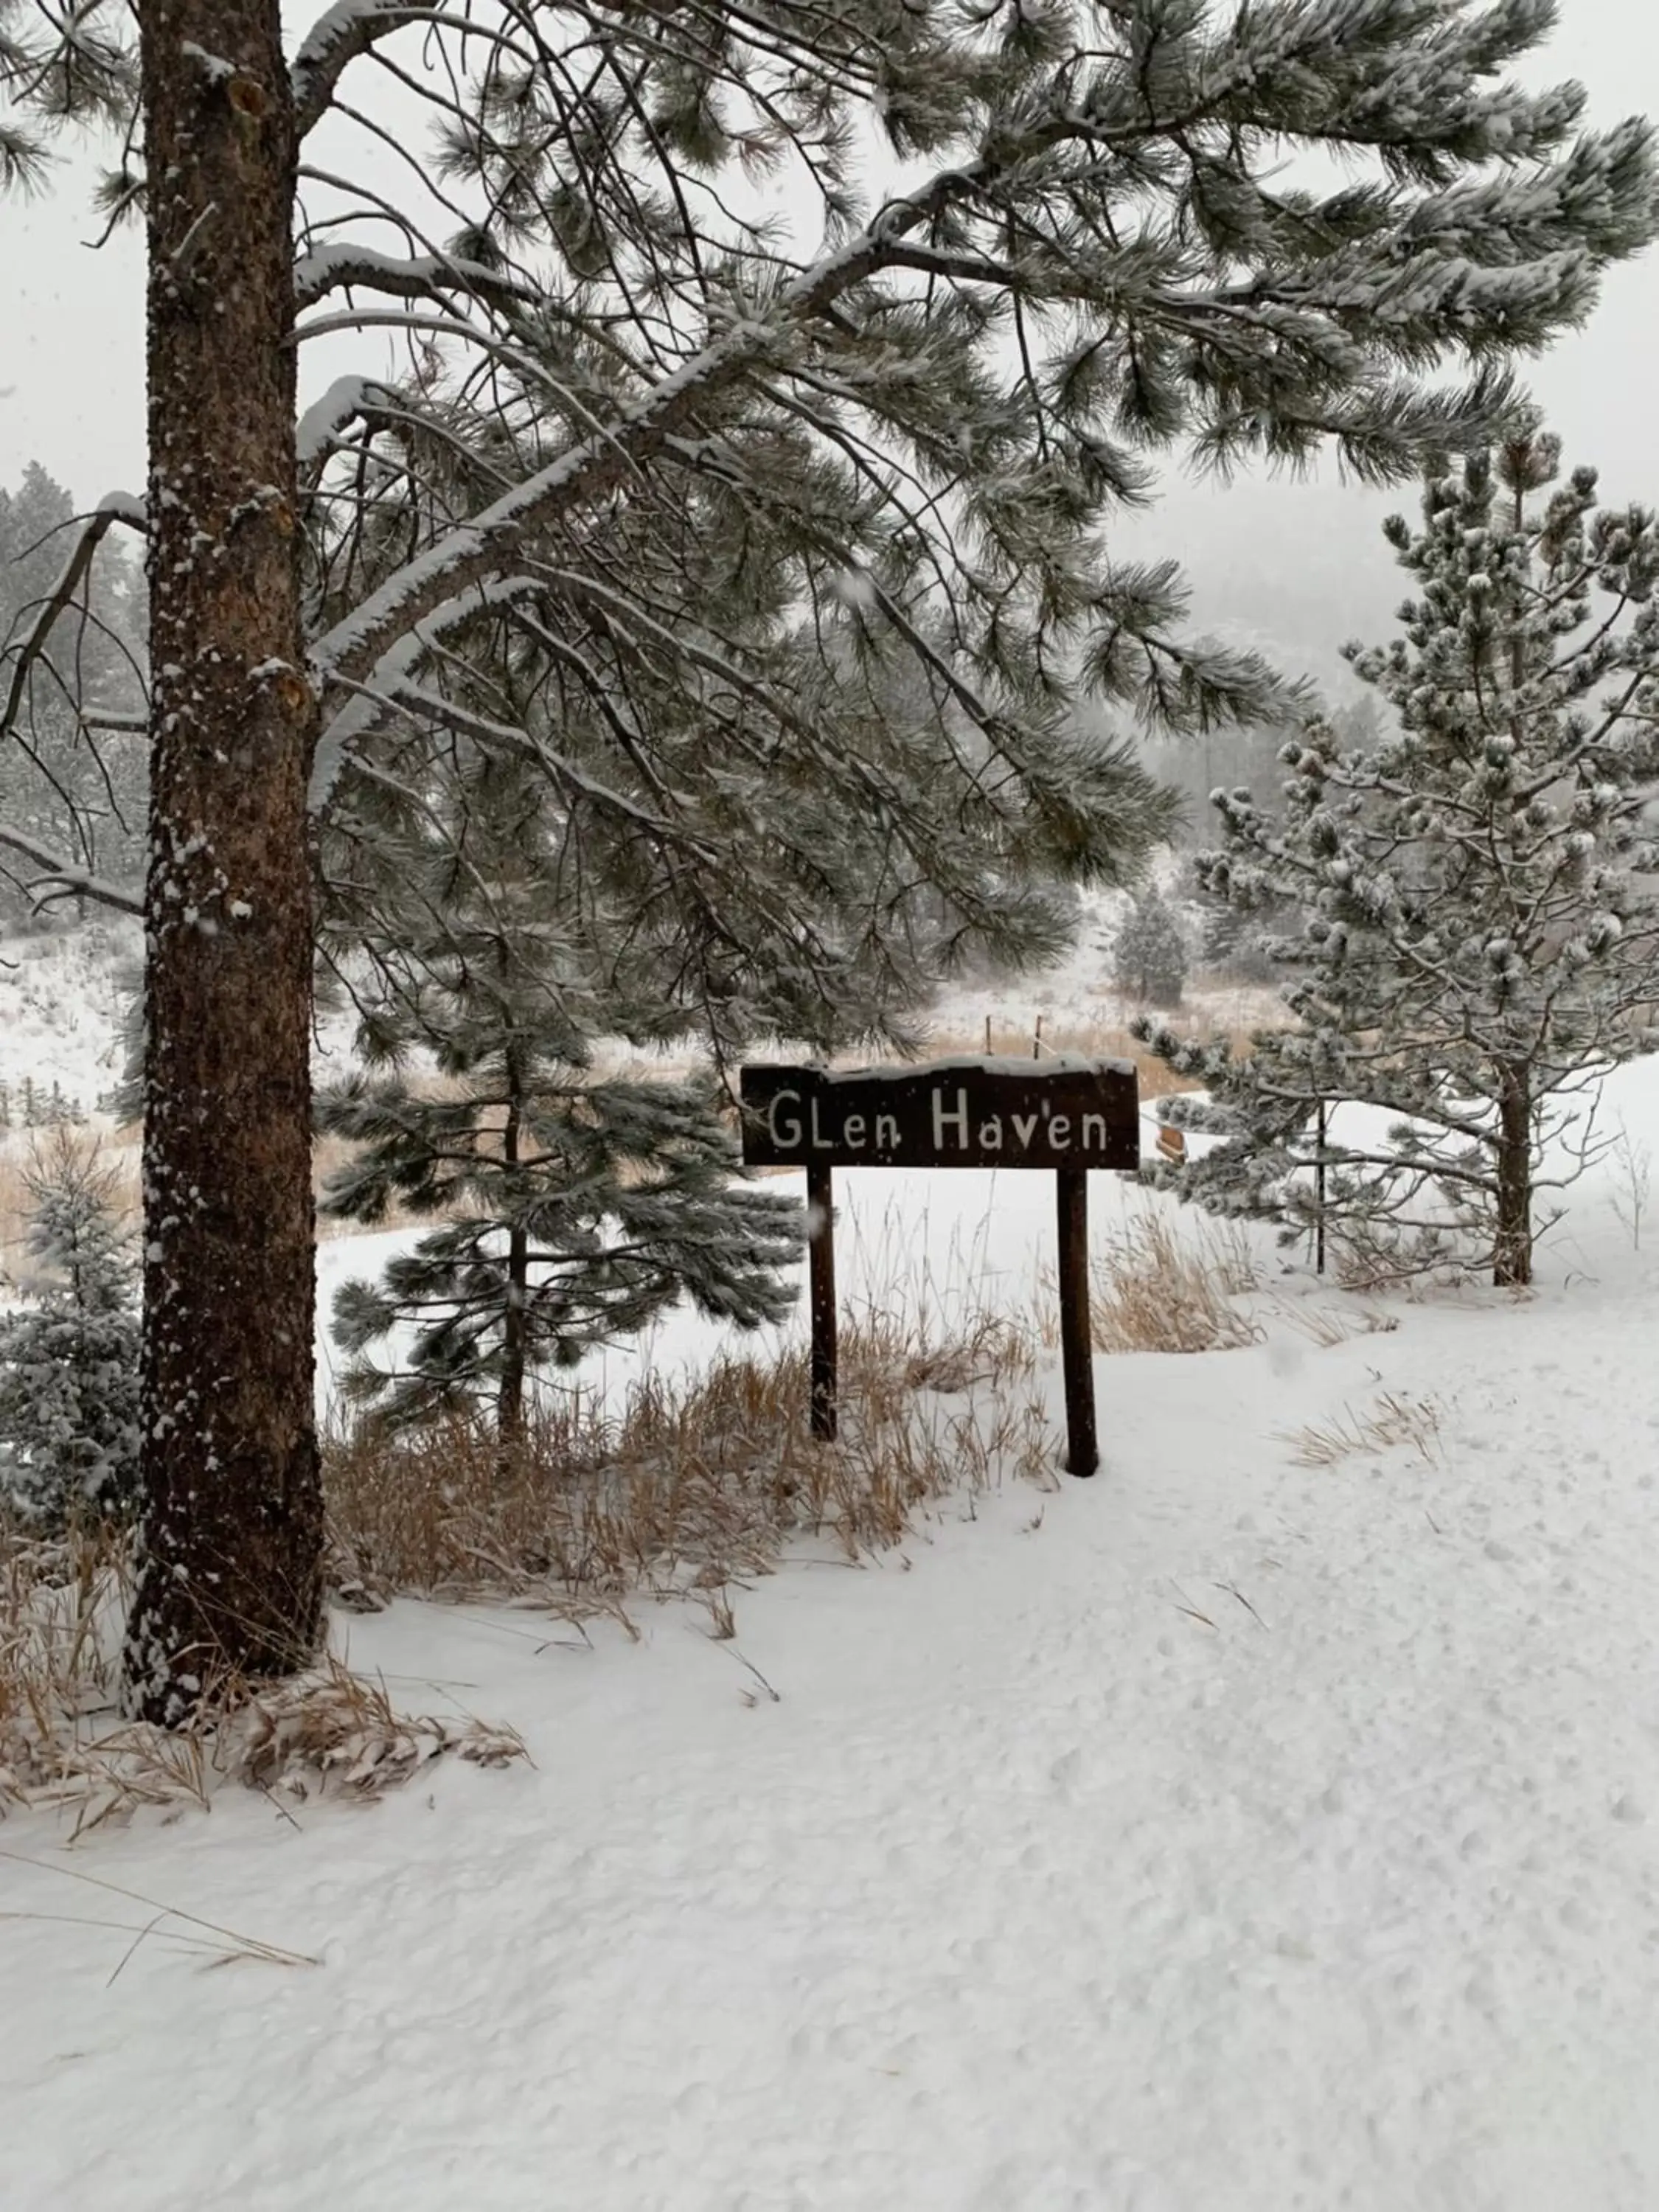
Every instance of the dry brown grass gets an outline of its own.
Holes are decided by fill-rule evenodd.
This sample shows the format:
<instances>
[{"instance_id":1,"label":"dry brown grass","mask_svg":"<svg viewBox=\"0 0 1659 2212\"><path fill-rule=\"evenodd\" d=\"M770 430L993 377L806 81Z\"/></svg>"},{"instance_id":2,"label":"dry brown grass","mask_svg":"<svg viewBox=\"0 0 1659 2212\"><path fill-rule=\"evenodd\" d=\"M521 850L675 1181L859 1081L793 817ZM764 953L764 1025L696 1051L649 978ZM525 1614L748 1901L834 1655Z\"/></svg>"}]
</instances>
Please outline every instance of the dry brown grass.
<instances>
[{"instance_id":1,"label":"dry brown grass","mask_svg":"<svg viewBox=\"0 0 1659 2212\"><path fill-rule=\"evenodd\" d=\"M1092 1259L1091 1311L1094 1344L1102 1352L1193 1352L1238 1348L1261 1340L1260 1322L1233 1302L1259 1287L1255 1262L1241 1234L1207 1224L1192 1238L1179 1237L1167 1213L1150 1211L1139 1216Z\"/></svg>"},{"instance_id":2,"label":"dry brown grass","mask_svg":"<svg viewBox=\"0 0 1659 2212\"><path fill-rule=\"evenodd\" d=\"M1244 1348L1262 1341L1268 1320L1281 1322L1319 1348L1330 1349L1357 1336L1392 1333L1398 1320L1373 1304L1311 1303L1266 1283L1242 1227L1155 1205L1138 1212L1118 1231L1096 1243L1091 1255L1091 1334L1096 1352L1183 1354ZM1050 1267L1042 1273L1042 1304L1034 1326L1038 1340L1051 1349L1059 1342L1058 1290Z\"/></svg>"},{"instance_id":3,"label":"dry brown grass","mask_svg":"<svg viewBox=\"0 0 1659 2212\"><path fill-rule=\"evenodd\" d=\"M358 1676L331 1655L303 1676L270 1686L222 1681L212 1706L191 1727L173 1733L120 1718L117 1702L120 1629L130 1587L131 1541L122 1531L94 1524L48 1540L0 1518L0 1816L10 1805L63 1810L71 1818L71 1838L106 1823L126 1821L139 1807L207 1806L216 1783L224 1779L297 1799L327 1792L363 1799L378 1795L446 1752L491 1765L524 1753L514 1733L465 1718L406 1717L395 1711L383 1685Z\"/></svg>"},{"instance_id":4,"label":"dry brown grass","mask_svg":"<svg viewBox=\"0 0 1659 2212\"><path fill-rule=\"evenodd\" d=\"M1169 1212L1150 1209L1135 1215L1124 1228L1097 1244L1091 1255L1091 1322L1094 1350L1108 1353L1146 1352L1188 1354L1243 1347L1260 1341L1263 1332L1255 1316L1239 1309L1234 1299L1261 1288L1255 1263L1243 1234L1205 1221L1189 1236L1180 1235ZM1051 1271L1045 1277L1041 1335L1046 1345L1058 1341L1057 1285Z\"/></svg>"},{"instance_id":5,"label":"dry brown grass","mask_svg":"<svg viewBox=\"0 0 1659 2212\"><path fill-rule=\"evenodd\" d=\"M1309 1468L1330 1468L1352 1456L1379 1453L1406 1444L1428 1466L1441 1464L1440 1410L1434 1401L1396 1393L1382 1393L1369 1408L1357 1413L1351 1407L1323 1425L1310 1424L1295 1431L1279 1432L1279 1440L1291 1445L1294 1463Z\"/></svg>"},{"instance_id":6,"label":"dry brown grass","mask_svg":"<svg viewBox=\"0 0 1659 2212\"><path fill-rule=\"evenodd\" d=\"M87 1734L112 1712L112 1651L127 1595L128 1547L116 1533L94 1525L60 1540L46 1540L0 1516L0 1802L49 1790L64 1778Z\"/></svg>"},{"instance_id":7,"label":"dry brown grass","mask_svg":"<svg viewBox=\"0 0 1659 2212\"><path fill-rule=\"evenodd\" d=\"M1135 1066L1142 1101L1190 1091L1199 1086L1176 1074L1133 1039L1121 1022L1105 1016L1052 1023L1037 1016L1015 1019L992 1018L972 1030L940 1026L929 1036L929 1056L990 1053L1006 1057L1044 1059L1053 1054L1069 1054L1127 1060ZM1165 1017L1177 1033L1205 1042L1224 1036L1238 1052L1248 1048L1249 1031L1221 1023L1200 1010L1186 1015L1177 1011Z\"/></svg>"},{"instance_id":8,"label":"dry brown grass","mask_svg":"<svg viewBox=\"0 0 1659 2212\"><path fill-rule=\"evenodd\" d=\"M358 1674L331 1653L307 1674L234 1698L219 1730L220 1771L253 1787L303 1798L328 1792L368 1800L405 1782L415 1771L448 1752L474 1764L498 1766L528 1754L516 1731L471 1719L406 1716L395 1710L384 1681Z\"/></svg>"},{"instance_id":9,"label":"dry brown grass","mask_svg":"<svg viewBox=\"0 0 1659 2212\"><path fill-rule=\"evenodd\" d=\"M574 1619L606 1614L629 1626L624 1601L636 1595L715 1592L771 1570L791 1538L827 1536L847 1560L899 1544L927 1507L950 1492L981 1493L1003 1473L1052 1482L1053 1450L1040 1406L1015 1389L1034 1364L1030 1343L1005 1323L987 1319L948 1344L932 1345L878 1316L843 1332L840 1351L840 1438L829 1447L810 1437L806 1353L792 1350L772 1360L727 1357L686 1386L644 1378L614 1413L575 1395L539 1409L523 1448L505 1461L487 1424L463 1419L398 1437L364 1425L331 1438L325 1462L331 1532L340 1581L350 1601L371 1605L399 1590L447 1600L506 1599L546 1607ZM707 1599L717 1632L729 1632L729 1601Z\"/></svg>"},{"instance_id":10,"label":"dry brown grass","mask_svg":"<svg viewBox=\"0 0 1659 2212\"><path fill-rule=\"evenodd\" d=\"M1400 1325L1397 1318L1372 1305L1346 1306L1313 1305L1288 1299L1276 1300L1273 1310L1289 1327L1322 1349L1330 1349L1357 1336L1395 1333Z\"/></svg>"},{"instance_id":11,"label":"dry brown grass","mask_svg":"<svg viewBox=\"0 0 1659 2212\"><path fill-rule=\"evenodd\" d=\"M64 1863L63 1858L46 1859L11 1850L0 1850L0 1860L99 1892L100 1914L45 1911L12 1907L0 1912L0 1920L44 1921L101 1929L132 1939L121 1948L108 1979L111 1984L146 1942L205 1966L247 1962L291 1967L320 1966L322 1960L250 1936ZM142 1908L147 1917L141 1920L111 1918L106 1899L115 1899Z\"/></svg>"},{"instance_id":12,"label":"dry brown grass","mask_svg":"<svg viewBox=\"0 0 1659 2212\"><path fill-rule=\"evenodd\" d=\"M971 1499L1009 1474L1054 1487L1054 1450L1042 1408L1020 1385L1035 1364L1030 1340L989 1317L941 1342L877 1315L842 1335L840 1442L826 1447L809 1436L807 1356L723 1360L693 1383L640 1382L614 1416L576 1396L543 1410L524 1449L506 1463L483 1424L460 1422L400 1439L359 1430L331 1440L326 1465L335 1591L345 1606L371 1610L397 1594L532 1604L574 1620L606 1614L635 1634L626 1607L634 1598L686 1596L706 1609L711 1635L735 1633L735 1591L775 1566L791 1538L828 1538L845 1560L899 1544L929 1506L952 1492ZM117 1704L120 1629L130 1588L131 1542L120 1531L93 1527L48 1541L0 1517L0 1804L62 1810L76 1834L148 1807L204 1806L226 1779L296 1800L322 1793L374 1797L447 1753L492 1765L524 1754L515 1735L471 1720L404 1716L385 1690L331 1656L295 1681L257 1686L226 1680L197 1724L175 1734L121 1720Z\"/></svg>"}]
</instances>

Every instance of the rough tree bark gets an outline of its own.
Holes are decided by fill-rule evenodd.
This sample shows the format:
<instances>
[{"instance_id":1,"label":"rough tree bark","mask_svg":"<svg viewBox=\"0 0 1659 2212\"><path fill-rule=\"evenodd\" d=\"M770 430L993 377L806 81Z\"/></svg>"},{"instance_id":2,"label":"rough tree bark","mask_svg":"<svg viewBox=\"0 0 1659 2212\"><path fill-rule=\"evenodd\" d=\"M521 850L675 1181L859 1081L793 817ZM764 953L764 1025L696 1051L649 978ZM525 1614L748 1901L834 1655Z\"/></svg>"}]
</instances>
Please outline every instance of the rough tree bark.
<instances>
[{"instance_id":1,"label":"rough tree bark","mask_svg":"<svg viewBox=\"0 0 1659 2212\"><path fill-rule=\"evenodd\" d=\"M1532 1120L1530 1091L1524 1070L1510 1069L1504 1073L1499 1103L1499 1125L1497 1161L1497 1221L1493 1279L1498 1287L1525 1287L1532 1282Z\"/></svg>"},{"instance_id":2,"label":"rough tree bark","mask_svg":"<svg viewBox=\"0 0 1659 2212\"><path fill-rule=\"evenodd\" d=\"M289 1670L313 1652L320 1617L321 1497L313 1401L314 1279L309 1082L311 928L307 800L317 711L304 672L296 552L293 246L296 137L276 0L139 0L148 201L152 782L147 926L143 1554L125 1656L128 1710L171 1725L182 1720L224 1670L257 1676Z\"/></svg>"}]
</instances>

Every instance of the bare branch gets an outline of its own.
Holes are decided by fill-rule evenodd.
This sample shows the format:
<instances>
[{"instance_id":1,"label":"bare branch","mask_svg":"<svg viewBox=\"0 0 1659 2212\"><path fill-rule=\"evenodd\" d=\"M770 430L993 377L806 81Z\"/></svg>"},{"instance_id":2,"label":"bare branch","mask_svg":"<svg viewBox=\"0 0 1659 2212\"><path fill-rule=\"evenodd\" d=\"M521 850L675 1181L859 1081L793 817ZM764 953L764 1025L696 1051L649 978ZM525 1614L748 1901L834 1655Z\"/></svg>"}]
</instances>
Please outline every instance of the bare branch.
<instances>
[{"instance_id":1,"label":"bare branch","mask_svg":"<svg viewBox=\"0 0 1659 2212\"><path fill-rule=\"evenodd\" d=\"M0 846L19 854L40 869L40 875L21 886L38 907L65 896L82 896L129 915L142 916L145 908L141 889L112 883L73 863L67 863L32 838L0 824Z\"/></svg>"},{"instance_id":2,"label":"bare branch","mask_svg":"<svg viewBox=\"0 0 1659 2212\"><path fill-rule=\"evenodd\" d=\"M143 532L147 528L143 504L123 492L108 495L88 519L61 574L42 602L34 623L15 653L11 679L0 714L0 737L12 733L33 668L44 656L52 629L69 608L88 571L100 544L111 528L119 523Z\"/></svg>"}]
</instances>

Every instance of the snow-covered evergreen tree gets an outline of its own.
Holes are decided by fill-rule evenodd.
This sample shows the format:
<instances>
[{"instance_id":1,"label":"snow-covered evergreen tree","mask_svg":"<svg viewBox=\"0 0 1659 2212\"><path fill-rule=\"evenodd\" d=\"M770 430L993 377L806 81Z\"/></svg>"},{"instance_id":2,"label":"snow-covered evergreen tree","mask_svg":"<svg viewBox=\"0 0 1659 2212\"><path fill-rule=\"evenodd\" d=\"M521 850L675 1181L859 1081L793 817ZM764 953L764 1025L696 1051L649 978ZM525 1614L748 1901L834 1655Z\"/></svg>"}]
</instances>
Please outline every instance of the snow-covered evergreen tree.
<instances>
[{"instance_id":1,"label":"snow-covered evergreen tree","mask_svg":"<svg viewBox=\"0 0 1659 2212\"><path fill-rule=\"evenodd\" d=\"M1188 949L1182 928L1169 902L1153 887L1138 896L1121 928L1114 949L1115 976L1120 989L1143 1002L1173 1008L1181 1003L1188 967Z\"/></svg>"},{"instance_id":2,"label":"snow-covered evergreen tree","mask_svg":"<svg viewBox=\"0 0 1659 2212\"><path fill-rule=\"evenodd\" d=\"M1601 507L1591 469L1559 483L1559 443L1540 433L1429 479L1419 531L1395 517L1386 532L1414 587L1401 611L1402 634L1384 649L1347 648L1353 668L1393 708L1398 732L1366 750L1346 750L1329 724L1316 724L1287 749L1286 818L1274 820L1243 791L1217 793L1225 844L1198 864L1206 890L1247 914L1269 900L1294 902L1300 927L1276 941L1292 1027L1257 1036L1248 1057L1186 1044L1152 1022L1138 1033L1211 1097L1168 1108L1172 1123L1220 1132L1226 1142L1178 1173L1179 1187L1217 1209L1280 1212L1294 1235L1310 1218L1320 1107L1358 1101L1395 1116L1386 1136L1345 1135L1340 1115L1322 1156L1328 1227L1399 1266L1457 1255L1488 1266L1500 1285L1530 1281L1545 1152L1580 1116L1607 1067L1649 1046L1659 982L1648 806L1659 767L1659 524L1644 507Z\"/></svg>"},{"instance_id":3,"label":"snow-covered evergreen tree","mask_svg":"<svg viewBox=\"0 0 1659 2212\"><path fill-rule=\"evenodd\" d=\"M561 896L563 877L532 780L459 744L459 774L432 814L445 824L434 838L427 927L380 948L373 995L363 1000L360 1043L370 1070L323 1093L320 1126L362 1148L325 1192L326 1212L368 1224L394 1205L441 1219L374 1283L349 1282L337 1300L335 1337L353 1359L347 1389L398 1425L488 1401L507 1447L521 1434L530 1385L539 1370L572 1365L593 1346L636 1333L680 1298L744 1328L782 1318L795 1294L779 1273L799 1256L803 1213L795 1197L744 1183L715 1080L594 1074L595 1039L632 1029L637 1038L673 1019L648 932L631 944L622 913L600 938L586 933L587 903ZM394 1338L389 1364L375 1366L373 1351Z\"/></svg>"},{"instance_id":4,"label":"snow-covered evergreen tree","mask_svg":"<svg viewBox=\"0 0 1659 2212\"><path fill-rule=\"evenodd\" d=\"M139 1432L139 1337L136 1267L115 1206L115 1171L60 1122L25 1172L32 1202L25 1243L30 1263L16 1284L28 1304L0 1317L0 1495L28 1519L54 1528L81 1515L126 1516L137 1504Z\"/></svg>"}]
</instances>

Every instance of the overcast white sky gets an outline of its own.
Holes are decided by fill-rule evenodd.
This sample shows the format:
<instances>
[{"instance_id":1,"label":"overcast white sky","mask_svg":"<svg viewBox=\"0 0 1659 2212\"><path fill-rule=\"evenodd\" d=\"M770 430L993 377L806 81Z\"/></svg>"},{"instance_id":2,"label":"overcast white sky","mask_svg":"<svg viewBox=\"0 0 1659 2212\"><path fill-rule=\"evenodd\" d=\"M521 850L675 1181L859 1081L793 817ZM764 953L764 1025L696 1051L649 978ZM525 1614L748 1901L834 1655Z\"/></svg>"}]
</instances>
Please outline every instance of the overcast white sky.
<instances>
[{"instance_id":1,"label":"overcast white sky","mask_svg":"<svg viewBox=\"0 0 1659 2212\"><path fill-rule=\"evenodd\" d=\"M0 484L14 482L26 462L37 459L88 506L110 489L141 489L143 474L143 277L140 236L129 229L97 253L84 242L96 234L88 191L95 164L88 156L64 162L48 197L0 205L5 294L0 317ZM1203 622L1251 633L1272 647L1285 664L1328 673L1343 636L1385 633L1400 583L1376 524L1409 493L1381 497L1339 485L1329 473L1315 482L1242 480L1224 489L1171 476L1158 508L1124 534L1125 550L1175 555L1188 570ZM1595 321L1534 367L1530 380L1573 457L1600 465L1610 496L1659 501L1659 257L1614 271ZM1563 0L1563 26L1537 74L1583 79L1590 90L1594 120L1605 125L1632 112L1659 112L1659 6L1652 0ZM328 366L385 369L373 341L351 359ZM303 23L311 9L291 0L284 10Z\"/></svg>"}]
</instances>

